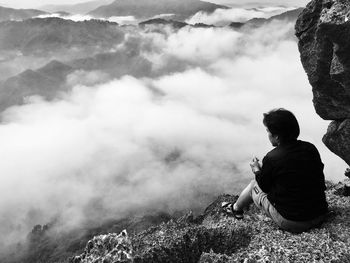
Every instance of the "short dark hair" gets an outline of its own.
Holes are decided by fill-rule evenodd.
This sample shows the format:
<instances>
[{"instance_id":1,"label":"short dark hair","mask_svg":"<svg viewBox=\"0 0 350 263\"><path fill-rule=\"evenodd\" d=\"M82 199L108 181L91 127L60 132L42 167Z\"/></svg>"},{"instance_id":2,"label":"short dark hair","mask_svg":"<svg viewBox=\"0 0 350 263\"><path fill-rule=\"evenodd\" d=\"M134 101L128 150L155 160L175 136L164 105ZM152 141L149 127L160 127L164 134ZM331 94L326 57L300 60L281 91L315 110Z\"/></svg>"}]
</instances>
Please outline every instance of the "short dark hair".
<instances>
[{"instance_id":1,"label":"short dark hair","mask_svg":"<svg viewBox=\"0 0 350 263\"><path fill-rule=\"evenodd\" d=\"M269 113L264 113L263 123L273 135L278 135L281 140L287 141L292 140L296 140L300 134L300 130L298 122L296 118L293 113L287 110L282 108L277 108L279 109L274 109L268 112Z\"/></svg>"}]
</instances>

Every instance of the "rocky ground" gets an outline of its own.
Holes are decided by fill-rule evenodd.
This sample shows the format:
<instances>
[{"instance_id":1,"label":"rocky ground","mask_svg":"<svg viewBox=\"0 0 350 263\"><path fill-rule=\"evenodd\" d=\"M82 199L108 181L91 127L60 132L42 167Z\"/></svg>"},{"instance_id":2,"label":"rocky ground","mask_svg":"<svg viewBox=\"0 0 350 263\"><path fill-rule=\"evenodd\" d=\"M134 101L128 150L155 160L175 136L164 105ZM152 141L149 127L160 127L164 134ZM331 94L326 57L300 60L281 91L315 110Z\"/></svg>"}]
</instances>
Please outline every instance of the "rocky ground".
<instances>
[{"instance_id":1,"label":"rocky ground","mask_svg":"<svg viewBox=\"0 0 350 263\"><path fill-rule=\"evenodd\" d=\"M318 228L302 234L292 234L278 229L274 223L253 206L245 214L245 218L240 221L221 213L221 201L233 201L236 197L228 195L219 196L199 217L194 218L191 213L181 218L164 223L137 234L128 236L124 231L120 235L112 234L98 236L88 242L85 252L81 255L70 259L70 262L81 263L101 262L105 263L118 262L157 262L161 263L172 262L218 263L251 262L350 262L350 223L348 219L350 215L350 197L344 196L344 188L347 182L336 184L328 183L327 196L331 211L326 222Z\"/></svg>"}]
</instances>

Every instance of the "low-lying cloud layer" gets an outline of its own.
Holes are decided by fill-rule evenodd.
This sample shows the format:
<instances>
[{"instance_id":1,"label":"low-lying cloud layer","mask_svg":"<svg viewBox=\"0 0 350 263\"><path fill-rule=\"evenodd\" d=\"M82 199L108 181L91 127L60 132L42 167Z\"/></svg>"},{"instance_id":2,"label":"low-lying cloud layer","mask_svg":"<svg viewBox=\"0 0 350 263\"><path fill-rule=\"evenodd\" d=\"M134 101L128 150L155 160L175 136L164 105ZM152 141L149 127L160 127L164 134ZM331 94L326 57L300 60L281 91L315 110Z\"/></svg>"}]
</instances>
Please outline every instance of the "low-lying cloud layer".
<instances>
[{"instance_id":1,"label":"low-lying cloud layer","mask_svg":"<svg viewBox=\"0 0 350 263\"><path fill-rule=\"evenodd\" d=\"M78 14L70 15L72 14L67 15L60 13L53 13L51 14L40 15L36 18L50 18L54 17L69 20L76 22L86 21L96 19L95 17L88 15L84 15ZM138 23L139 21L133 16L112 16L107 19L99 18L99 20L106 21L115 22L121 25L133 25Z\"/></svg>"},{"instance_id":2,"label":"low-lying cloud layer","mask_svg":"<svg viewBox=\"0 0 350 263\"><path fill-rule=\"evenodd\" d=\"M256 18L268 18L272 16L280 14L289 10L295 9L295 7L264 7L262 8L254 8L250 9L240 8L220 9L216 9L213 13L209 14L204 12L199 12L192 17L186 21L190 24L202 23L211 25L222 26L228 25L232 22L245 22L251 19Z\"/></svg>"},{"instance_id":3,"label":"low-lying cloud layer","mask_svg":"<svg viewBox=\"0 0 350 263\"><path fill-rule=\"evenodd\" d=\"M326 166L325 170L327 178L340 178L346 164L330 153L320 141L328 125L315 114L312 104L312 93L305 74L301 66L295 40L289 36L294 23L275 22L260 28L240 32L227 28L195 28L187 27L177 30L167 27L157 30L134 32L125 40L139 48L142 55L153 62L152 70L159 72L158 76L139 79L129 76L106 81L109 77L100 72L75 72L68 77L67 83L74 86L73 90L52 102L47 102L37 97L30 98L27 105L9 108L2 116L4 121L0 126L0 188L2 195L0 202L0 233L3 242L17 241L19 237L24 237L34 224L45 224L55 219L66 229L80 225L88 220L96 222L110 218L118 218L133 212L142 212L158 210L169 211L201 207L215 195L225 192L236 193L252 177L248 162L256 155L260 160L271 148L262 121L262 114L272 108L284 107L294 112L301 123L301 139L315 143L320 151Z\"/></svg>"}]
</instances>

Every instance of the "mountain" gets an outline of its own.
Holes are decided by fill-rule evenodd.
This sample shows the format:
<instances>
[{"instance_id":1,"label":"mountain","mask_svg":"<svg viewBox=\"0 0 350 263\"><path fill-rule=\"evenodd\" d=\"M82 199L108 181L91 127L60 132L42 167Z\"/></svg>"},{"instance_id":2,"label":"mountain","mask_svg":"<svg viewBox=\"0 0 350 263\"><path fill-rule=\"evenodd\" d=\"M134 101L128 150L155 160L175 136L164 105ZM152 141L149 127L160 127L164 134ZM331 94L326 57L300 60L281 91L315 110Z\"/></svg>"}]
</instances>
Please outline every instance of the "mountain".
<instances>
[{"instance_id":1,"label":"mountain","mask_svg":"<svg viewBox=\"0 0 350 263\"><path fill-rule=\"evenodd\" d=\"M100 6L109 4L114 0L96 0L94 1L90 1L82 3L69 5L47 5L40 7L40 9L48 12L55 13L59 11L63 11L74 14L85 14L99 7Z\"/></svg>"},{"instance_id":2,"label":"mountain","mask_svg":"<svg viewBox=\"0 0 350 263\"><path fill-rule=\"evenodd\" d=\"M278 15L273 16L269 18L255 18L251 19L244 23L238 22L232 22L229 26L236 29L239 29L243 27L258 27L262 26L267 23L278 20L281 21L293 22L294 23L297 19L299 15L304 9L305 8L299 8L291 10L285 12Z\"/></svg>"},{"instance_id":3,"label":"mountain","mask_svg":"<svg viewBox=\"0 0 350 263\"><path fill-rule=\"evenodd\" d=\"M90 12L89 14L98 17L126 16L133 16L141 19L154 17L154 16L162 14L174 14L173 19L180 20L186 19L191 16L200 11L211 13L218 8L228 8L225 6L219 5L207 2L196 0L115 0L114 2L108 5L102 6Z\"/></svg>"},{"instance_id":4,"label":"mountain","mask_svg":"<svg viewBox=\"0 0 350 263\"><path fill-rule=\"evenodd\" d=\"M60 49L65 50L72 47L79 48L97 47L104 48L110 48L124 39L124 33L117 23L113 23L106 21L91 20L78 22L57 18L36 18L23 21L8 21L0 23L0 50L12 50L19 51L25 54L30 54L37 53L41 55L48 52L53 52Z\"/></svg>"},{"instance_id":5,"label":"mountain","mask_svg":"<svg viewBox=\"0 0 350 263\"><path fill-rule=\"evenodd\" d=\"M47 100L51 100L57 97L62 92L68 91L72 88L66 81L68 75L76 71L85 71L83 72L97 71L106 74L111 77L117 78L127 74L137 77L149 76L151 73L151 63L140 55L138 51L129 47L129 49L116 52L98 54L87 58L77 59L64 63L54 60L39 69L33 70L29 69L0 83L0 112L14 105L23 105L28 97L36 95L40 96Z\"/></svg>"},{"instance_id":6,"label":"mountain","mask_svg":"<svg viewBox=\"0 0 350 263\"><path fill-rule=\"evenodd\" d=\"M204 28L215 27L215 26L202 23L197 23L193 25L185 23L185 22L176 21L171 19L153 18L155 19L151 19L140 22L139 25L142 28L146 26L156 26L156 27L161 25L164 26L170 26L176 29L180 29L186 26L188 26L196 28Z\"/></svg>"},{"instance_id":7,"label":"mountain","mask_svg":"<svg viewBox=\"0 0 350 263\"><path fill-rule=\"evenodd\" d=\"M0 112L11 106L16 105L20 105L24 103L27 97L35 95L39 95L47 99L53 99L59 91L65 90L64 83L66 76L74 70L73 68L58 61L52 61L38 70L27 70L15 76L8 79L2 83L0 83Z\"/></svg>"},{"instance_id":8,"label":"mountain","mask_svg":"<svg viewBox=\"0 0 350 263\"><path fill-rule=\"evenodd\" d=\"M144 27L142 26L151 25L157 25L155 26L162 25L169 25L175 28L179 28L178 29L183 27L188 26L188 24L184 22L174 21L175 20L170 20L159 18L153 18L155 19L150 19L139 23L139 26Z\"/></svg>"},{"instance_id":9,"label":"mountain","mask_svg":"<svg viewBox=\"0 0 350 263\"><path fill-rule=\"evenodd\" d=\"M10 20L23 20L35 17L41 15L48 14L48 13L43 11L32 9L17 9L1 7L0 5L0 22Z\"/></svg>"},{"instance_id":10,"label":"mountain","mask_svg":"<svg viewBox=\"0 0 350 263\"><path fill-rule=\"evenodd\" d=\"M266 23L270 22L274 20L281 20L285 21L294 22L296 21L299 15L304 9L305 8L299 8L291 10L285 12L278 15L276 15L266 19L267 18L254 18L246 22L246 24L258 26L260 26Z\"/></svg>"}]
</instances>

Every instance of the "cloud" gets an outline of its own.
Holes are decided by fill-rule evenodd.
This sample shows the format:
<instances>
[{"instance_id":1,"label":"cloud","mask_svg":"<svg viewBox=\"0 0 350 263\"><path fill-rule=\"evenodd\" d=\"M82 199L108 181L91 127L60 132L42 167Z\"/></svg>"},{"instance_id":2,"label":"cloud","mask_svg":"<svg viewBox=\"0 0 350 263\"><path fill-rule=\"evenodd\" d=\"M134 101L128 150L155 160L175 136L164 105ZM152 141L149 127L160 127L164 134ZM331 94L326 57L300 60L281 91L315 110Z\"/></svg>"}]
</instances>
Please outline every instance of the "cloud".
<instances>
[{"instance_id":1,"label":"cloud","mask_svg":"<svg viewBox=\"0 0 350 263\"><path fill-rule=\"evenodd\" d=\"M1 189L4 196L0 202L1 224L0 232L6 236L8 241L18 234L24 235L34 224L47 222L58 216L65 226L76 226L82 223L86 218L98 220L121 216L133 209L142 212L151 208L171 211L188 207L196 207L195 197L198 193L207 194L220 191L222 187L216 183L219 177L234 189L233 181L228 180L235 166L231 154L228 158L222 158L223 150L233 153L233 147L228 147L226 140L236 129L231 123L198 113L182 103L162 101L142 82L129 76L103 85L91 88L81 86L76 88L66 99L51 103L35 98L27 105L10 109L4 114L4 123L0 128L0 141L4 142L0 155L3 159L0 168L5 176L1 178ZM92 202L97 200L102 206L103 211L96 211ZM207 154L211 154L211 159L205 161ZM198 135L198 128L203 130ZM9 215L13 220L9 223ZM15 189L16 195L11 195Z\"/></svg>"},{"instance_id":2,"label":"cloud","mask_svg":"<svg viewBox=\"0 0 350 263\"><path fill-rule=\"evenodd\" d=\"M24 237L35 224L44 224L56 219L61 227L69 229L85 223L87 219L98 222L111 218L118 218L134 212L140 213L157 210L170 211L199 208L214 196L224 192L237 193L252 176L248 162L256 155L260 159L271 149L262 120L262 113L277 107L284 107L294 112L301 123L301 138L315 143L319 149L326 165L327 178L340 178L346 164L332 154L322 145L321 138L328 125L313 112L311 89L300 63L296 42L290 36L293 25L281 22L239 33L228 28L185 28L174 30L168 27L153 31L131 32L125 41L132 39L133 47L152 61L157 72L162 74L137 79L128 75L110 81L108 76L98 71L89 72L78 71L68 76L67 83L75 87L71 90L50 103L38 97L31 97L26 105L9 108L2 116L4 121L0 126L0 189L2 196L0 203L0 232L3 242L17 241L19 237Z\"/></svg>"},{"instance_id":3,"label":"cloud","mask_svg":"<svg viewBox=\"0 0 350 263\"><path fill-rule=\"evenodd\" d=\"M94 19L95 18L89 15L82 15L78 14L72 15L63 15L59 13L53 13L51 14L46 14L37 16L37 18L55 18L53 17L69 20L73 20L71 21L77 22L86 21Z\"/></svg>"},{"instance_id":4,"label":"cloud","mask_svg":"<svg viewBox=\"0 0 350 263\"><path fill-rule=\"evenodd\" d=\"M115 22L121 25L134 25L138 23L138 20L133 16L113 16L108 18L108 21L113 22Z\"/></svg>"},{"instance_id":5,"label":"cloud","mask_svg":"<svg viewBox=\"0 0 350 263\"><path fill-rule=\"evenodd\" d=\"M214 12L209 14L205 12L199 12L187 20L186 22L190 24L202 23L212 25L223 26L228 25L232 22L245 22L251 19L256 18L268 18L272 16L280 14L289 10L293 9L295 8L277 7L267 7L263 8L254 8L250 9L240 8L220 9L216 9Z\"/></svg>"},{"instance_id":6,"label":"cloud","mask_svg":"<svg viewBox=\"0 0 350 263\"><path fill-rule=\"evenodd\" d=\"M226 28L197 28L187 27L167 37L164 52L167 54L185 61L201 63L202 64L210 62L225 56L229 57L235 54L233 47L237 44L242 34ZM219 36L221 37L220 41L211 41Z\"/></svg>"},{"instance_id":7,"label":"cloud","mask_svg":"<svg viewBox=\"0 0 350 263\"><path fill-rule=\"evenodd\" d=\"M113 22L117 23L121 25L134 25L138 23L138 20L133 16L114 16L107 18L109 19L101 18L96 18L92 16L88 15L75 14L73 15L63 15L59 13L53 13L51 14L46 14L37 16L37 18L52 18L54 17L63 19L67 20L71 20L75 22L79 22L93 20L97 20Z\"/></svg>"},{"instance_id":8,"label":"cloud","mask_svg":"<svg viewBox=\"0 0 350 263\"><path fill-rule=\"evenodd\" d=\"M108 81L110 77L107 73L100 71L91 71L77 70L67 76L66 81L67 85L74 87L75 86L81 85L88 86L92 86L97 84L101 84Z\"/></svg>"}]
</instances>

